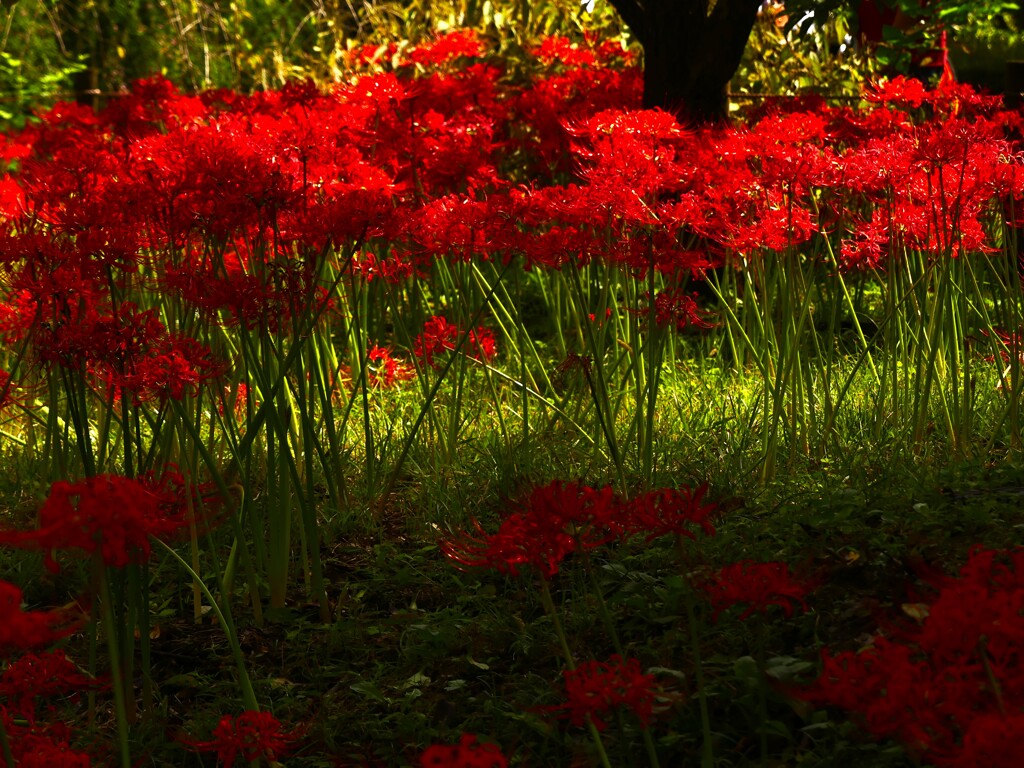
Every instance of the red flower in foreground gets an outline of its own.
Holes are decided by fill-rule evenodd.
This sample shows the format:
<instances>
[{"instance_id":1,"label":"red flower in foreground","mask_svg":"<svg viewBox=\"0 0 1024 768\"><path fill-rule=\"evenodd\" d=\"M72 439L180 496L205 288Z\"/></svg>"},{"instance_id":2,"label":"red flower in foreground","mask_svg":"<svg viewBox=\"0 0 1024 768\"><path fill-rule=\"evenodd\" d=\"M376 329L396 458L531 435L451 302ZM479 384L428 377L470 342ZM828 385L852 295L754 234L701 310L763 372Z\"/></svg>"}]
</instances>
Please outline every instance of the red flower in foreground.
<instances>
[{"instance_id":1,"label":"red flower in foreground","mask_svg":"<svg viewBox=\"0 0 1024 768\"><path fill-rule=\"evenodd\" d=\"M581 664L577 669L564 671L567 701L564 705L550 709L562 713L576 726L584 725L588 717L600 731L607 727L601 718L617 706L631 710L646 728L652 717L657 695L656 681L653 675L643 675L638 660L614 655L607 662L591 661Z\"/></svg>"},{"instance_id":2,"label":"red flower in foreground","mask_svg":"<svg viewBox=\"0 0 1024 768\"><path fill-rule=\"evenodd\" d=\"M157 480L152 474L138 478L109 475L94 476L75 483L63 481L55 482L39 513L40 529L35 531L0 531L0 543L22 548L41 549L46 552L47 567L56 570L52 550L75 548L91 553L99 550L106 566L119 567L147 560L150 553L149 536L166 537L190 524L183 493L193 492L185 487L182 475L169 469Z\"/></svg>"},{"instance_id":3,"label":"red flower in foreground","mask_svg":"<svg viewBox=\"0 0 1024 768\"><path fill-rule=\"evenodd\" d=\"M1020 757L1024 752L1024 715L1017 713L1003 713L992 712L974 718L963 737L962 752L946 764L955 768L1017 768L1020 764Z\"/></svg>"},{"instance_id":4,"label":"red flower in foreground","mask_svg":"<svg viewBox=\"0 0 1024 768\"><path fill-rule=\"evenodd\" d=\"M12 649L27 650L45 647L68 635L76 629L79 622L67 612L59 610L45 611L25 611L21 608L23 595L22 590L14 584L0 580L0 653L6 653Z\"/></svg>"},{"instance_id":5,"label":"red flower in foreground","mask_svg":"<svg viewBox=\"0 0 1024 768\"><path fill-rule=\"evenodd\" d=\"M427 748L420 757L421 768L507 768L508 762L496 745L479 743L473 734L463 734L458 745L433 745Z\"/></svg>"},{"instance_id":6,"label":"red flower in foreground","mask_svg":"<svg viewBox=\"0 0 1024 768\"><path fill-rule=\"evenodd\" d=\"M940 590L938 595L923 606L915 605L916 622L909 626L893 625L888 634L876 637L865 649L834 654L825 651L819 680L799 694L807 700L846 708L876 739L895 737L924 762L945 768L1007 768L1018 765L1024 742L1024 689L1024 548L1000 551L975 546L957 578L924 577Z\"/></svg>"},{"instance_id":7,"label":"red flower in foreground","mask_svg":"<svg viewBox=\"0 0 1024 768\"><path fill-rule=\"evenodd\" d=\"M65 656L64 652L59 650L40 654L29 653L10 664L0 677L0 695L7 698L9 709L33 723L35 718L35 701L39 697L76 693L99 686L95 679L84 674Z\"/></svg>"},{"instance_id":8,"label":"red flower in foreground","mask_svg":"<svg viewBox=\"0 0 1024 768\"><path fill-rule=\"evenodd\" d=\"M727 566L715 573L711 579L698 585L709 597L715 610L715 619L723 611L734 605L742 603L748 606L739 618L744 619L756 611L766 612L771 604L781 606L787 616L792 615L794 602L806 608L804 599L810 588L810 584L798 581L790 574L788 565L778 562L759 563L745 560Z\"/></svg>"},{"instance_id":9,"label":"red flower in foreground","mask_svg":"<svg viewBox=\"0 0 1024 768\"><path fill-rule=\"evenodd\" d=\"M252 761L264 758L273 762L285 754L296 737L292 734L283 733L279 721L270 713L249 710L236 717L228 715L223 717L213 732L212 740L196 742L182 739L183 743L198 751L215 751L220 762L229 767L234 765L239 755L245 761Z\"/></svg>"},{"instance_id":10,"label":"red flower in foreground","mask_svg":"<svg viewBox=\"0 0 1024 768\"><path fill-rule=\"evenodd\" d=\"M76 751L70 746L70 740L73 734L67 726L60 723L49 725L43 728L24 727L5 717L4 725L6 729L15 763L18 768L88 768L91 764L90 758L87 754ZM2 756L0 756L0 767L5 766ZM5 716L1 709L0 718Z\"/></svg>"}]
</instances>

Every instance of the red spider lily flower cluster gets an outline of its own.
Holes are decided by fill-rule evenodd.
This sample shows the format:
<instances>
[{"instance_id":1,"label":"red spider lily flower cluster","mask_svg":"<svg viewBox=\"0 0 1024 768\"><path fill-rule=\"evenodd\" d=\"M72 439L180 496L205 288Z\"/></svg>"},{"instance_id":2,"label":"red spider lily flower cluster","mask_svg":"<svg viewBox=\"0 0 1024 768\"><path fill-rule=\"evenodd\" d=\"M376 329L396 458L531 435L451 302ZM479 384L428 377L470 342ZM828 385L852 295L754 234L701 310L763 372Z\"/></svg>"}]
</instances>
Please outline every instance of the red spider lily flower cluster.
<instances>
[{"instance_id":1,"label":"red spider lily flower cluster","mask_svg":"<svg viewBox=\"0 0 1024 768\"><path fill-rule=\"evenodd\" d=\"M838 706L853 713L874 737L899 739L924 761L941 768L1008 767L1018 764L1022 740L1024 697L1024 550L997 551L976 547L957 578L937 580L938 595L914 612L924 617L916 626L895 628L858 652L824 653L820 679L802 694L812 701Z\"/></svg>"},{"instance_id":2,"label":"red spider lily flower cluster","mask_svg":"<svg viewBox=\"0 0 1024 768\"><path fill-rule=\"evenodd\" d=\"M758 562L744 560L721 568L709 578L698 583L698 588L706 594L712 603L715 620L722 611L739 604L747 605L740 617L741 621L756 612L766 613L772 605L781 607L786 616L791 616L796 604L806 609L805 597L813 586L811 582L796 579L791 573L787 564L778 562Z\"/></svg>"},{"instance_id":3,"label":"red spider lily flower cluster","mask_svg":"<svg viewBox=\"0 0 1024 768\"><path fill-rule=\"evenodd\" d=\"M655 322L659 326L673 328L678 331L683 331L689 328L704 329L712 328L714 324L709 321L707 313L699 308L693 296L684 293L677 289L659 291L655 296L654 303ZM632 312L645 317L649 310L637 309Z\"/></svg>"},{"instance_id":4,"label":"red spider lily flower cluster","mask_svg":"<svg viewBox=\"0 0 1024 768\"><path fill-rule=\"evenodd\" d=\"M830 107L819 101L765 102L739 130L686 129L665 112L638 109L642 75L618 44L550 38L532 49L532 75L513 87L488 60L482 39L460 31L410 48L356 49L351 56L364 70L351 81L322 92L307 82L248 96L222 91L186 97L161 77L141 82L99 114L62 103L5 140L1 153L15 167L0 178L0 334L7 343L31 342L26 361L83 372L90 384L137 403L195 395L230 367L197 335L187 337L151 310L154 290L180 305L177 317L198 317L203 324L284 332L307 322L328 322L336 310L337 287L330 276L346 271L362 280L411 281L431 274L435 260L519 260L530 268L551 269L602 262L640 279L655 269L664 284L652 297L658 324L679 328L706 328L710 321L686 287L710 268L792 252L836 252L846 270L878 268L914 249L933 259L983 253L998 247L999 217L1012 224L1024 207L1024 174L1017 134L1023 120L994 100L948 84L935 93L899 78L872 89L869 110ZM428 365L453 344L452 325L433 317L411 350ZM465 353L485 361L494 355L493 334L466 328Z\"/></svg>"},{"instance_id":5,"label":"red spider lily flower cluster","mask_svg":"<svg viewBox=\"0 0 1024 768\"><path fill-rule=\"evenodd\" d=\"M88 768L92 763L89 754L74 749L71 745L73 731L61 722L37 727L21 725L0 709L0 717L4 717L4 723L15 764L19 768ZM0 766L7 765L1 755Z\"/></svg>"},{"instance_id":6,"label":"red spider lily flower cluster","mask_svg":"<svg viewBox=\"0 0 1024 768\"><path fill-rule=\"evenodd\" d=\"M38 611L26 611L22 608L23 592L18 586L6 581L0 581L0 653L6 653L12 650L32 650L49 646L75 631L81 624L81 617L64 610Z\"/></svg>"},{"instance_id":7,"label":"red spider lily flower cluster","mask_svg":"<svg viewBox=\"0 0 1024 768\"><path fill-rule=\"evenodd\" d=\"M653 716L659 690L654 675L643 674L638 660L614 655L605 662L589 661L572 670L564 670L563 675L566 692L566 703L549 709L569 719L570 723L576 726L584 725L589 718L600 731L607 727L603 717L617 709L625 709L634 713L644 727L648 726Z\"/></svg>"},{"instance_id":8,"label":"red spider lily flower cluster","mask_svg":"<svg viewBox=\"0 0 1024 768\"><path fill-rule=\"evenodd\" d=\"M195 492L186 486L183 477L175 468L168 468L158 477L152 472L138 478L109 475L94 476L75 483L64 481L55 482L39 512L39 529L34 531L0 531L0 544L21 548L44 550L47 567L56 571L57 565L53 557L53 550L79 549L87 553L99 552L105 566L120 567L148 560L151 549L149 537L166 538L197 521L190 518L184 494ZM198 521L204 526L210 521Z\"/></svg>"},{"instance_id":9,"label":"red spider lily flower cluster","mask_svg":"<svg viewBox=\"0 0 1024 768\"><path fill-rule=\"evenodd\" d=\"M83 691L102 687L99 682L83 673L59 650L40 654L27 653L8 665L0 676L0 718L17 765L62 768L87 768L91 762L89 755L72 748L71 741L73 734L71 728L59 720L53 720L55 708L50 705L45 713L52 722L43 722L37 707L40 697L77 696ZM0 755L0 766L6 765Z\"/></svg>"},{"instance_id":10,"label":"red spider lily flower cluster","mask_svg":"<svg viewBox=\"0 0 1024 768\"><path fill-rule=\"evenodd\" d=\"M77 695L83 691L102 687L102 683L79 671L78 667L66 657L63 651L58 650L38 654L27 653L8 665L0 676L0 696L6 698L8 710L34 724L36 719L36 706L38 698L65 694Z\"/></svg>"},{"instance_id":11,"label":"red spider lily flower cluster","mask_svg":"<svg viewBox=\"0 0 1024 768\"><path fill-rule=\"evenodd\" d=\"M424 331L413 341L413 351L423 364L434 367L440 366L436 357L448 351L455 350L464 332L441 316L433 316L424 323ZM476 360L487 362L496 356L496 343L493 332L483 327L468 331L466 340L462 347L464 353Z\"/></svg>"},{"instance_id":12,"label":"red spider lily flower cluster","mask_svg":"<svg viewBox=\"0 0 1024 768\"><path fill-rule=\"evenodd\" d=\"M421 768L507 768L508 762L496 745L479 742L474 734L463 734L458 745L432 745L423 752L420 758Z\"/></svg>"},{"instance_id":13,"label":"red spider lily flower cluster","mask_svg":"<svg viewBox=\"0 0 1024 768\"><path fill-rule=\"evenodd\" d=\"M528 567L546 578L554 577L564 559L575 552L591 550L614 540L624 540L636 535L644 535L650 539L669 533L693 537L690 527L696 525L709 534L715 533L709 521L716 505L702 501L706 489L659 490L628 501L619 500L610 487L598 489L578 484L555 481L535 490L513 506L512 512L505 517L496 533L488 534L476 523L477 535L468 534L441 543L441 550L457 564L466 567L494 568L500 572L518 575L523 567Z\"/></svg>"},{"instance_id":14,"label":"red spider lily flower cluster","mask_svg":"<svg viewBox=\"0 0 1024 768\"><path fill-rule=\"evenodd\" d=\"M393 356L393 352L390 348L374 345L367 351L367 357L369 364L368 373L368 383L372 386L384 388L389 388L416 377L415 367Z\"/></svg>"},{"instance_id":15,"label":"red spider lily flower cluster","mask_svg":"<svg viewBox=\"0 0 1024 768\"><path fill-rule=\"evenodd\" d=\"M205 741L180 740L195 751L204 752L216 752L219 762L228 768L235 765L238 758L246 762L264 759L274 762L289 752L297 736L283 731L280 722L270 713L249 710L237 716L227 715L221 718L212 735L212 739Z\"/></svg>"}]
</instances>

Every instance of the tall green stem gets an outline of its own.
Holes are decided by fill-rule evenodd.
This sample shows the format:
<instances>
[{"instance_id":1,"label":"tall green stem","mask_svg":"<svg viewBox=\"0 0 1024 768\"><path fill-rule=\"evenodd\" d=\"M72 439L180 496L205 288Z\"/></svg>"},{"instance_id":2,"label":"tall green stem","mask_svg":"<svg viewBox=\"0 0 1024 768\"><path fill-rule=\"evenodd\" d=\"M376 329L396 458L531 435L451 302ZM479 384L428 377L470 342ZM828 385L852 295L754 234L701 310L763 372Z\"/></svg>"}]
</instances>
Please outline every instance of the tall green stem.
<instances>
[{"instance_id":1,"label":"tall green stem","mask_svg":"<svg viewBox=\"0 0 1024 768\"><path fill-rule=\"evenodd\" d=\"M119 749L121 768L131 768L131 764L128 727L128 716L125 683L119 650L118 629L114 621L112 606L112 599L106 567L98 553L94 558L94 575L101 604L101 612L108 649L117 723Z\"/></svg>"}]
</instances>

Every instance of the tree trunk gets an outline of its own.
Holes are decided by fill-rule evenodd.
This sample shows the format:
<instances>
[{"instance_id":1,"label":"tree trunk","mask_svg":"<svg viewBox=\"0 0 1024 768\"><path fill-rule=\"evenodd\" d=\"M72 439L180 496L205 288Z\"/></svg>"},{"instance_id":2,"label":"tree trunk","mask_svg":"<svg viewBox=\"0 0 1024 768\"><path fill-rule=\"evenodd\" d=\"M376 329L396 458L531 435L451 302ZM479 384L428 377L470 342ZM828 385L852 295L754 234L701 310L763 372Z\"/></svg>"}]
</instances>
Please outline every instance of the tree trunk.
<instances>
[{"instance_id":1,"label":"tree trunk","mask_svg":"<svg viewBox=\"0 0 1024 768\"><path fill-rule=\"evenodd\" d=\"M700 123L722 121L728 118L728 84L738 67L760 6L760 0L610 0L644 48L644 108L659 107L674 113L682 119Z\"/></svg>"}]
</instances>

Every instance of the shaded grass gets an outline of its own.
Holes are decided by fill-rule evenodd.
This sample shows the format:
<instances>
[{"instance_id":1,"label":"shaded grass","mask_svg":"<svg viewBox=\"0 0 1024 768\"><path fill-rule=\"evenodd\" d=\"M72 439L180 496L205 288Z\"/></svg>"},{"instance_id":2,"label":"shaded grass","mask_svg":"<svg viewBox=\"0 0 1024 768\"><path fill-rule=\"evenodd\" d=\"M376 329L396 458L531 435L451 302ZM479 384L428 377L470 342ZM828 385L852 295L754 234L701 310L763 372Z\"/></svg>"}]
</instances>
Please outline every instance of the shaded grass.
<instances>
[{"instance_id":1,"label":"shaded grass","mask_svg":"<svg viewBox=\"0 0 1024 768\"><path fill-rule=\"evenodd\" d=\"M869 741L840 713L814 709L787 696L786 686L812 678L819 647L861 648L885 616L898 616L925 563L950 573L964 560L971 545L1012 546L1024 525L1024 468L994 426L1006 404L992 382L979 377L975 423L992 437L958 442L956 449L938 428L923 445L911 445L876 407L868 382L856 381L830 431L814 436L812 452L793 438L780 443L784 470L766 484L759 480L760 395L756 381L705 367L680 367L665 383L657 420L655 486L708 485L722 511L716 536L689 543L682 562L667 541L623 545L595 553L589 567L605 595L625 648L671 690L653 730L664 765L689 763L698 755L701 733L684 607L690 578L739 559L782 560L821 580L805 614L739 621L734 611L713 624L708 610L700 607L702 663L718 755L723 765L911 766L899 747ZM419 751L432 742L454 743L462 732L486 734L524 766L591 765L595 757L584 734L540 709L558 705L562 660L532 579L456 570L440 555L438 540L477 521L494 531L510 500L555 477L598 486L614 482L615 474L602 450L564 421L550 419L548 428L508 439L483 394L472 391L453 460L440 461L428 431L418 438L388 496L360 481L359 440L351 440L348 519L325 517L322 559L332 620L323 623L295 577L287 608L268 613L265 627L253 626L244 599L236 598L236 620L257 694L283 722L300 725L303 737L288 765L414 765ZM158 687L158 710L132 732L140 765L191 766L205 763L173 740L178 736L206 737L221 714L238 710L229 650L216 624L191 621L190 586L167 565L153 567L153 671ZM575 654L581 659L605 657L614 651L591 593L586 563L569 561L551 585ZM85 575L72 560L59 575L41 578L40 555L2 551L4 576L24 586L29 603L56 604L79 592ZM0 479L4 524L28 524L39 493L31 484L33 457L8 449ZM769 700L769 762L760 758L757 735L757 675L750 649L762 642L777 685ZM607 747L615 765L644 764L638 729L627 721L608 733ZM408 395L381 392L380 419L391 413L395 442L383 451L382 464L402 439ZM93 730L100 743L110 735L113 713L101 711ZM82 662L85 642L77 635L67 643L70 655ZM256 505L264 502L258 477L250 479ZM579 404L578 423L588 417L586 404Z\"/></svg>"}]
</instances>

